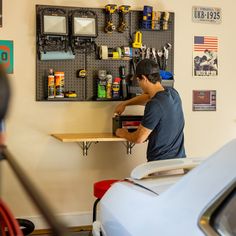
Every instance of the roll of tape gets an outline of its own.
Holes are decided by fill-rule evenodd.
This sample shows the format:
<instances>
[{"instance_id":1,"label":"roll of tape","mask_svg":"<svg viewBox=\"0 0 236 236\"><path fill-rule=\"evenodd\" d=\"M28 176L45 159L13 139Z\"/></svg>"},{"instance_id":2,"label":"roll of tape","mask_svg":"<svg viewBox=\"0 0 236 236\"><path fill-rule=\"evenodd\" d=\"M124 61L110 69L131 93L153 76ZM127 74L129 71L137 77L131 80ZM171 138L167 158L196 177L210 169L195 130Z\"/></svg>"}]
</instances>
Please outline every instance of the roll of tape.
<instances>
[{"instance_id":1,"label":"roll of tape","mask_svg":"<svg viewBox=\"0 0 236 236\"><path fill-rule=\"evenodd\" d=\"M101 47L100 45L99 57L102 59L108 59L108 47L106 45L102 45Z\"/></svg>"}]
</instances>

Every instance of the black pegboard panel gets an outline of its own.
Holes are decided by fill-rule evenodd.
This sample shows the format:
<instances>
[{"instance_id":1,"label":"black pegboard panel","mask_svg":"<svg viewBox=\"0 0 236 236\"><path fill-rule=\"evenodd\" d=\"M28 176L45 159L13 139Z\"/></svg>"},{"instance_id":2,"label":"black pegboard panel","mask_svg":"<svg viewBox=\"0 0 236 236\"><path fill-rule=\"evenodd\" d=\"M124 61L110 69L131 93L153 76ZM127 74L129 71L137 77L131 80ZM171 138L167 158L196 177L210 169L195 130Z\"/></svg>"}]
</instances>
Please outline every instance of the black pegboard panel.
<instances>
[{"instance_id":1,"label":"black pegboard panel","mask_svg":"<svg viewBox=\"0 0 236 236\"><path fill-rule=\"evenodd\" d=\"M56 71L64 71L65 75L65 91L70 90L75 90L79 98L75 99L64 99L61 101L81 101L92 100L96 95L96 79L98 70L103 69L109 71L114 78L119 76L119 67L122 65L126 67L126 71L130 72L130 61L114 60L97 60L95 53L87 54L86 58L84 53L76 53L76 56L74 60L63 60L41 61L37 55L36 62L36 101L47 101L47 77L49 68L53 68ZM126 18L129 23L130 29L122 33L115 31L110 34L104 33L105 18L104 9L98 8L83 8L39 5L36 8L36 12L41 9L46 8L60 8L64 9L68 12L78 9L91 10L97 14L98 22L98 36L95 43L99 46L104 45L111 47L130 46L131 40L130 36L134 36L135 31L140 29L140 19L142 12L140 11L131 11ZM153 47L160 50L168 41L174 47L174 13L170 13L170 20L169 29L166 31L142 31L143 35L143 44L147 45L147 47ZM87 69L87 79L78 79L76 76L76 70L84 68L86 63ZM167 70L172 71L174 70L173 56L174 48L172 48L169 55ZM119 18L118 14L113 14L113 22L117 27L119 23ZM56 98L54 101L58 101Z\"/></svg>"}]
</instances>

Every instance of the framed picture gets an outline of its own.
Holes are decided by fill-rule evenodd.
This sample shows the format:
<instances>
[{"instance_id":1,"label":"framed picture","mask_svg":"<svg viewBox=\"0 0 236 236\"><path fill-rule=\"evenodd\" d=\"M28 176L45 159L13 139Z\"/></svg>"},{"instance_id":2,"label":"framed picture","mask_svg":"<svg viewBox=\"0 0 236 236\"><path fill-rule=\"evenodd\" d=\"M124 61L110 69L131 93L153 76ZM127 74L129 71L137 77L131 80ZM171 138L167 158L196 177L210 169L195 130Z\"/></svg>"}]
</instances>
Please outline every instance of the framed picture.
<instances>
[{"instance_id":1,"label":"framed picture","mask_svg":"<svg viewBox=\"0 0 236 236\"><path fill-rule=\"evenodd\" d=\"M5 66L7 74L13 74L14 70L14 60L13 55L14 57L13 48L13 41L9 40L0 40L0 63L1 63Z\"/></svg>"},{"instance_id":2,"label":"framed picture","mask_svg":"<svg viewBox=\"0 0 236 236\"><path fill-rule=\"evenodd\" d=\"M217 77L218 75L218 38L215 36L194 36L193 58L193 76L196 77L208 78L211 77Z\"/></svg>"},{"instance_id":3,"label":"framed picture","mask_svg":"<svg viewBox=\"0 0 236 236\"><path fill-rule=\"evenodd\" d=\"M193 111L216 111L216 90L193 90Z\"/></svg>"}]
</instances>

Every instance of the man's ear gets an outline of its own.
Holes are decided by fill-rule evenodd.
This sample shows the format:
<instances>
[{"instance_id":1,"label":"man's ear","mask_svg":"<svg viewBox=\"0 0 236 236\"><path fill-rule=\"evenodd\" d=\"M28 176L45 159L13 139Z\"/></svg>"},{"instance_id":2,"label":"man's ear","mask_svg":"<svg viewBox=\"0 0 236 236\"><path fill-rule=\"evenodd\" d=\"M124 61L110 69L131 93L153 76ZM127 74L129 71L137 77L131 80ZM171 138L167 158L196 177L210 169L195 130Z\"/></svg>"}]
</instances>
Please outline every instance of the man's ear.
<instances>
[{"instance_id":1,"label":"man's ear","mask_svg":"<svg viewBox=\"0 0 236 236\"><path fill-rule=\"evenodd\" d=\"M144 75L142 75L142 80L146 80L145 81L149 79Z\"/></svg>"}]
</instances>

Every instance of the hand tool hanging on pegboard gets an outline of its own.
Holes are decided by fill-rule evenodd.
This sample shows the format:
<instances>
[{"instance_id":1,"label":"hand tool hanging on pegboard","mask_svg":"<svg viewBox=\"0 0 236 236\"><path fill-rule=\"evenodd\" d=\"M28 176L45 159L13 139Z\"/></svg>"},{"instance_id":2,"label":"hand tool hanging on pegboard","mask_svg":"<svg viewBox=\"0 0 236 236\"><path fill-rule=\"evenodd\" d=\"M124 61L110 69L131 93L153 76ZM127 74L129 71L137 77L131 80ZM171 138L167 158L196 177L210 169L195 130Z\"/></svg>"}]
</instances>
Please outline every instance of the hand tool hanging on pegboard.
<instances>
[{"instance_id":1,"label":"hand tool hanging on pegboard","mask_svg":"<svg viewBox=\"0 0 236 236\"><path fill-rule=\"evenodd\" d=\"M159 66L160 69L162 70L166 70L167 66L167 62L169 57L169 51L172 47L173 46L169 43L166 43L162 49L157 51L157 62Z\"/></svg>"},{"instance_id":2,"label":"hand tool hanging on pegboard","mask_svg":"<svg viewBox=\"0 0 236 236\"><path fill-rule=\"evenodd\" d=\"M105 6L105 14L106 24L104 30L107 33L112 33L116 28L114 24L113 23L112 18L112 14L114 14L115 13L117 9L117 5L113 4L109 4Z\"/></svg>"},{"instance_id":3,"label":"hand tool hanging on pegboard","mask_svg":"<svg viewBox=\"0 0 236 236\"><path fill-rule=\"evenodd\" d=\"M140 31L136 31L135 34L135 38L133 44L132 42L132 47L135 48L140 48L141 50L142 44L142 32Z\"/></svg>"},{"instance_id":4,"label":"hand tool hanging on pegboard","mask_svg":"<svg viewBox=\"0 0 236 236\"><path fill-rule=\"evenodd\" d=\"M157 62L156 49L155 48L151 48L151 52L152 58L155 62Z\"/></svg>"},{"instance_id":5,"label":"hand tool hanging on pegboard","mask_svg":"<svg viewBox=\"0 0 236 236\"><path fill-rule=\"evenodd\" d=\"M169 43L165 43L167 44L163 47L163 58L164 56L163 70L166 70L168 58L169 58L169 51L172 47L173 46Z\"/></svg>"},{"instance_id":6,"label":"hand tool hanging on pegboard","mask_svg":"<svg viewBox=\"0 0 236 236\"><path fill-rule=\"evenodd\" d=\"M118 10L119 14L119 23L118 32L122 33L128 29L128 24L126 20L126 16L129 12L130 10L130 6L126 5L121 5L123 6L120 6Z\"/></svg>"}]
</instances>

